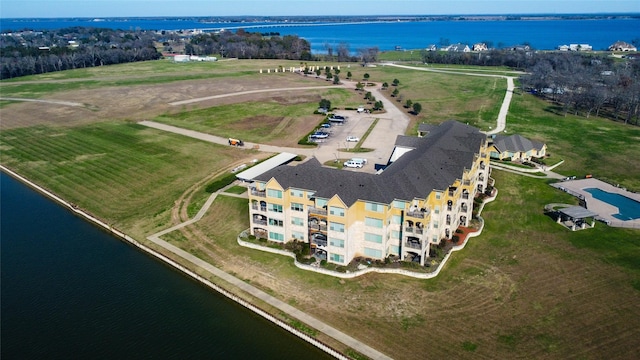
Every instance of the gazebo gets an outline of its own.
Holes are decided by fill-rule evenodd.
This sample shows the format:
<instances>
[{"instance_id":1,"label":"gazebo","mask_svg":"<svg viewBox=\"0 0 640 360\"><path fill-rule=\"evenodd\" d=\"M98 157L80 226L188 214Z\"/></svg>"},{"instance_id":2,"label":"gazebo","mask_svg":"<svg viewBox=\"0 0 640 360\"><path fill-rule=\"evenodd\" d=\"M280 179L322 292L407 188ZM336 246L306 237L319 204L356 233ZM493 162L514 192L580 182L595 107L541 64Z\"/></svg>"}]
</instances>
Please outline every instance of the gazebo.
<instances>
[{"instance_id":1,"label":"gazebo","mask_svg":"<svg viewBox=\"0 0 640 360\"><path fill-rule=\"evenodd\" d=\"M584 229L588 226L585 219L591 218L590 228L595 226L595 218L597 214L583 207L579 206L569 206L569 207L558 209L556 210L557 218L557 223L563 224L569 228L573 231L580 229Z\"/></svg>"}]
</instances>

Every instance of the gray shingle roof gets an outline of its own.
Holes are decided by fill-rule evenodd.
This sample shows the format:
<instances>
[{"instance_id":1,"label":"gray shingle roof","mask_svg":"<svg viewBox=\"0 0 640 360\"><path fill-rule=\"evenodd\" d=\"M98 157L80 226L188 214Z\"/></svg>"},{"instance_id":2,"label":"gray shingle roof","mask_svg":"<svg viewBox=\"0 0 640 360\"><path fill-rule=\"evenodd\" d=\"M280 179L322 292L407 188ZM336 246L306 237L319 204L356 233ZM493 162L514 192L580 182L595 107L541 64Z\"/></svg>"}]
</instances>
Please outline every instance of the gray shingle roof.
<instances>
[{"instance_id":1,"label":"gray shingle roof","mask_svg":"<svg viewBox=\"0 0 640 360\"><path fill-rule=\"evenodd\" d=\"M544 143L534 140L530 140L519 135L516 134L508 136L498 135L494 138L494 146L501 152L507 151L514 152L526 152L530 150L540 150L544 145Z\"/></svg>"},{"instance_id":2,"label":"gray shingle roof","mask_svg":"<svg viewBox=\"0 0 640 360\"><path fill-rule=\"evenodd\" d=\"M322 166L315 157L297 166L283 165L266 172L254 180L267 181L274 177L284 189L295 188L315 191L315 197L330 198L336 194L349 206L359 200L363 200L388 204L397 199L410 201L416 198L424 198L435 189L444 191L457 179L461 178L464 170L472 166L475 157L486 137L478 129L455 121L451 120L432 128L428 135L415 141L415 149L405 154L389 166L380 174L373 174L341 170Z\"/></svg>"}]
</instances>

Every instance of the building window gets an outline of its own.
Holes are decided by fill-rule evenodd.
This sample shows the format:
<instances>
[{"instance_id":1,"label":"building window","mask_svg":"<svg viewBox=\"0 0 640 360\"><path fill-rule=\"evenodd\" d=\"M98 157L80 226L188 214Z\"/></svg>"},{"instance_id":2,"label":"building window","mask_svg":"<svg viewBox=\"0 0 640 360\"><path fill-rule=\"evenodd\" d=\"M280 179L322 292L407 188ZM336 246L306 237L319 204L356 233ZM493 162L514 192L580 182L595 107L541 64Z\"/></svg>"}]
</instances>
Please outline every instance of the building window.
<instances>
[{"instance_id":1,"label":"building window","mask_svg":"<svg viewBox=\"0 0 640 360\"><path fill-rule=\"evenodd\" d=\"M304 211L304 205L299 203L291 203L291 210L295 211L299 211L300 212Z\"/></svg>"},{"instance_id":2,"label":"building window","mask_svg":"<svg viewBox=\"0 0 640 360\"><path fill-rule=\"evenodd\" d=\"M343 255L335 254L331 253L329 257L330 260L337 263L344 263L344 257Z\"/></svg>"},{"instance_id":3,"label":"building window","mask_svg":"<svg viewBox=\"0 0 640 360\"><path fill-rule=\"evenodd\" d=\"M383 220L375 218L365 217L365 225L368 226L372 227L381 228L383 227Z\"/></svg>"},{"instance_id":4,"label":"building window","mask_svg":"<svg viewBox=\"0 0 640 360\"><path fill-rule=\"evenodd\" d=\"M377 234L367 233L365 231L364 236L365 241L377 243L382 243L382 235Z\"/></svg>"},{"instance_id":5,"label":"building window","mask_svg":"<svg viewBox=\"0 0 640 360\"><path fill-rule=\"evenodd\" d=\"M441 199L442 193L437 191L435 193L435 198L437 199Z\"/></svg>"},{"instance_id":6,"label":"building window","mask_svg":"<svg viewBox=\"0 0 640 360\"><path fill-rule=\"evenodd\" d=\"M331 206L329 208L329 213L332 215L340 216L343 217L344 215L344 208Z\"/></svg>"},{"instance_id":7,"label":"building window","mask_svg":"<svg viewBox=\"0 0 640 360\"><path fill-rule=\"evenodd\" d=\"M440 206L438 205L434 207L434 214L439 214L440 212Z\"/></svg>"},{"instance_id":8,"label":"building window","mask_svg":"<svg viewBox=\"0 0 640 360\"><path fill-rule=\"evenodd\" d=\"M282 205L277 204L273 204L269 203L268 206L268 211L276 212L281 213L283 212L283 208Z\"/></svg>"},{"instance_id":9,"label":"building window","mask_svg":"<svg viewBox=\"0 0 640 360\"><path fill-rule=\"evenodd\" d=\"M438 221L434 221L433 224L433 228L436 229L437 229L439 225Z\"/></svg>"},{"instance_id":10,"label":"building window","mask_svg":"<svg viewBox=\"0 0 640 360\"><path fill-rule=\"evenodd\" d=\"M367 256L374 258L382 258L382 252L381 250L373 249L365 247L364 249L364 253L366 257Z\"/></svg>"},{"instance_id":11,"label":"building window","mask_svg":"<svg viewBox=\"0 0 640 360\"><path fill-rule=\"evenodd\" d=\"M380 204L372 203L365 202L365 210L369 211L382 213L384 210L384 206Z\"/></svg>"},{"instance_id":12,"label":"building window","mask_svg":"<svg viewBox=\"0 0 640 360\"><path fill-rule=\"evenodd\" d=\"M341 239L329 238L329 242L330 246L338 247L340 248L344 248L344 240Z\"/></svg>"},{"instance_id":13,"label":"building window","mask_svg":"<svg viewBox=\"0 0 640 360\"><path fill-rule=\"evenodd\" d=\"M269 238L270 240L279 241L284 241L284 235L280 233L273 232L269 232Z\"/></svg>"},{"instance_id":14,"label":"building window","mask_svg":"<svg viewBox=\"0 0 640 360\"><path fill-rule=\"evenodd\" d=\"M391 233L390 238L393 239L400 239L400 232L395 230L392 230Z\"/></svg>"},{"instance_id":15,"label":"building window","mask_svg":"<svg viewBox=\"0 0 640 360\"><path fill-rule=\"evenodd\" d=\"M330 222L329 227L330 230L340 232L344 232L344 224L334 222Z\"/></svg>"},{"instance_id":16,"label":"building window","mask_svg":"<svg viewBox=\"0 0 640 360\"><path fill-rule=\"evenodd\" d=\"M324 208L327 204L328 200L327 199L317 198L316 199L316 207L319 208Z\"/></svg>"},{"instance_id":17,"label":"building window","mask_svg":"<svg viewBox=\"0 0 640 360\"><path fill-rule=\"evenodd\" d=\"M406 203L404 201L396 200L394 201L393 202L393 207L399 209L405 209L406 205Z\"/></svg>"},{"instance_id":18,"label":"building window","mask_svg":"<svg viewBox=\"0 0 640 360\"><path fill-rule=\"evenodd\" d=\"M301 240L305 241L305 236L303 232L293 231L292 230L291 235L294 239Z\"/></svg>"},{"instance_id":19,"label":"building window","mask_svg":"<svg viewBox=\"0 0 640 360\"><path fill-rule=\"evenodd\" d=\"M402 223L400 215L393 215L391 219L391 223L394 224L400 224Z\"/></svg>"},{"instance_id":20,"label":"building window","mask_svg":"<svg viewBox=\"0 0 640 360\"><path fill-rule=\"evenodd\" d=\"M281 220L274 219L270 218L269 221L269 225L277 226L282 227L283 225L283 221Z\"/></svg>"},{"instance_id":21,"label":"building window","mask_svg":"<svg viewBox=\"0 0 640 360\"><path fill-rule=\"evenodd\" d=\"M269 197L278 198L282 198L282 191L273 189L267 189L267 196Z\"/></svg>"},{"instance_id":22,"label":"building window","mask_svg":"<svg viewBox=\"0 0 640 360\"><path fill-rule=\"evenodd\" d=\"M291 189L290 191L290 195L293 197L304 197L304 191Z\"/></svg>"},{"instance_id":23,"label":"building window","mask_svg":"<svg viewBox=\"0 0 640 360\"><path fill-rule=\"evenodd\" d=\"M301 218L296 217L292 217L291 219L291 223L292 225L296 225L303 226L304 224L304 220Z\"/></svg>"},{"instance_id":24,"label":"building window","mask_svg":"<svg viewBox=\"0 0 640 360\"><path fill-rule=\"evenodd\" d=\"M392 254L398 255L400 251L399 248L399 246L393 245L392 244L389 248L389 252Z\"/></svg>"}]
</instances>

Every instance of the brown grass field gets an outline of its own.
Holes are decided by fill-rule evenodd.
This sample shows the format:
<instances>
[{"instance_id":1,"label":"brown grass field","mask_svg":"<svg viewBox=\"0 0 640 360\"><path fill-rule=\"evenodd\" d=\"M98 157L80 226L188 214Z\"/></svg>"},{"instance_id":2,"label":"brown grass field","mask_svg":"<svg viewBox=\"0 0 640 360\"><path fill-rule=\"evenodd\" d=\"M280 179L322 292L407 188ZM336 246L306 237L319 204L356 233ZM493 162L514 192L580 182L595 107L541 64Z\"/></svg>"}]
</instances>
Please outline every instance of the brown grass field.
<instances>
[{"instance_id":1,"label":"brown grass field","mask_svg":"<svg viewBox=\"0 0 640 360\"><path fill-rule=\"evenodd\" d=\"M347 281L297 270L290 259L238 247L235 237L248 226L247 200L221 195L199 223L164 237L171 242L397 359L453 358L458 359L640 359L640 285L639 230L612 229L600 224L589 231L570 233L541 213L545 203L576 201L550 187L545 180L528 178L495 170L493 174L499 191L498 200L487 205L483 213L487 228L481 236L470 240L465 250L455 253L437 279L421 280L376 273ZM249 135L257 125L281 130L268 140L271 144L292 146L322 118L312 113L321 97L330 97L337 107L350 107L363 102L358 94L338 91L310 90L292 95L268 93L222 99L173 108L168 102L250 89L331 85L322 79L285 74L257 75L257 69L278 66L283 61L232 61L215 64L194 64L187 66L141 64L79 71L75 76L61 73L2 83L3 96L62 100L84 103L84 107L67 107L41 103L0 101L0 147L2 163L50 189L146 243L145 236L186 219L190 202L202 203L204 185L237 164L268 155L198 142L133 124L138 121L160 118L191 119L192 126L207 126L210 116L235 104L240 112L262 103L268 110L290 105L308 116L247 115L218 126ZM361 69L353 66L354 79L369 71L372 81L400 80L404 97L423 103L423 111L412 123L457 118L486 129L497 112L506 86L491 79L451 81L447 75L409 72L386 68ZM529 119L547 114L537 99L516 97L514 107L534 107L531 117L516 115L511 120L525 132L543 137L552 130L538 131ZM588 159L569 159L569 170L580 169ZM636 158L638 149L622 149L621 158ZM615 180L628 176L624 169L610 169ZM603 119L590 119L609 129L619 128ZM576 151L568 145L550 144L550 149ZM345 347L319 334L319 338L344 351ZM636 184L637 171L633 166L630 183ZM610 245L614 238L620 249L610 250Z\"/></svg>"}]
</instances>

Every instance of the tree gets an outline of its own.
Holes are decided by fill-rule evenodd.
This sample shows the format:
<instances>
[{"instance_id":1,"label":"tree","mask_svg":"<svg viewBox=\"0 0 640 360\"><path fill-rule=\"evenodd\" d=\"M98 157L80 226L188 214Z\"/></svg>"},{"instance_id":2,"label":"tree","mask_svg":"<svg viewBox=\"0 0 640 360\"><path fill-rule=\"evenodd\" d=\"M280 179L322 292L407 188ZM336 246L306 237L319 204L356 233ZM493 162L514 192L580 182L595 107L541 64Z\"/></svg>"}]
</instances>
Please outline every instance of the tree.
<instances>
[{"instance_id":1,"label":"tree","mask_svg":"<svg viewBox=\"0 0 640 360\"><path fill-rule=\"evenodd\" d=\"M352 75L352 74L349 70L347 73L347 79L351 79Z\"/></svg>"},{"instance_id":2,"label":"tree","mask_svg":"<svg viewBox=\"0 0 640 360\"><path fill-rule=\"evenodd\" d=\"M398 86L400 82L398 79L394 79L392 83L394 87L395 86Z\"/></svg>"},{"instance_id":3,"label":"tree","mask_svg":"<svg viewBox=\"0 0 640 360\"><path fill-rule=\"evenodd\" d=\"M363 84L360 82L359 81L356 85L356 90L360 90L359 91L364 89L364 84Z\"/></svg>"},{"instance_id":4,"label":"tree","mask_svg":"<svg viewBox=\"0 0 640 360\"><path fill-rule=\"evenodd\" d=\"M408 99L407 99L405 104L405 108L411 108L413 103L412 100Z\"/></svg>"},{"instance_id":5,"label":"tree","mask_svg":"<svg viewBox=\"0 0 640 360\"><path fill-rule=\"evenodd\" d=\"M326 108L324 109L330 110L331 108L331 101L327 99L321 99L319 103L319 107L322 108Z\"/></svg>"},{"instance_id":6,"label":"tree","mask_svg":"<svg viewBox=\"0 0 640 360\"><path fill-rule=\"evenodd\" d=\"M416 116L417 115L421 112L422 108L421 104L419 103L413 103L413 112Z\"/></svg>"},{"instance_id":7,"label":"tree","mask_svg":"<svg viewBox=\"0 0 640 360\"><path fill-rule=\"evenodd\" d=\"M366 92L365 97L364 95L364 99L368 100L371 99L372 95L372 93L370 92Z\"/></svg>"},{"instance_id":8,"label":"tree","mask_svg":"<svg viewBox=\"0 0 640 360\"><path fill-rule=\"evenodd\" d=\"M333 77L332 73L329 70L328 72L327 70L326 75L327 80L331 80Z\"/></svg>"},{"instance_id":9,"label":"tree","mask_svg":"<svg viewBox=\"0 0 640 360\"><path fill-rule=\"evenodd\" d=\"M367 73L366 72L363 76L363 79L366 81L368 81L370 77L371 76Z\"/></svg>"},{"instance_id":10,"label":"tree","mask_svg":"<svg viewBox=\"0 0 640 360\"><path fill-rule=\"evenodd\" d=\"M382 85L382 89L384 90L388 88L389 86L390 85L386 82L385 81Z\"/></svg>"},{"instance_id":11,"label":"tree","mask_svg":"<svg viewBox=\"0 0 640 360\"><path fill-rule=\"evenodd\" d=\"M340 79L339 79L338 75L334 75L333 78L333 84L338 84L340 83Z\"/></svg>"},{"instance_id":12,"label":"tree","mask_svg":"<svg viewBox=\"0 0 640 360\"><path fill-rule=\"evenodd\" d=\"M399 91L396 87L392 93L393 98L394 97L397 97L398 93L399 95Z\"/></svg>"},{"instance_id":13,"label":"tree","mask_svg":"<svg viewBox=\"0 0 640 360\"><path fill-rule=\"evenodd\" d=\"M374 110L380 110L384 108L384 105L382 101L376 101L374 105Z\"/></svg>"},{"instance_id":14,"label":"tree","mask_svg":"<svg viewBox=\"0 0 640 360\"><path fill-rule=\"evenodd\" d=\"M319 77L321 74L321 69L319 68L315 70L316 76L317 77Z\"/></svg>"}]
</instances>

